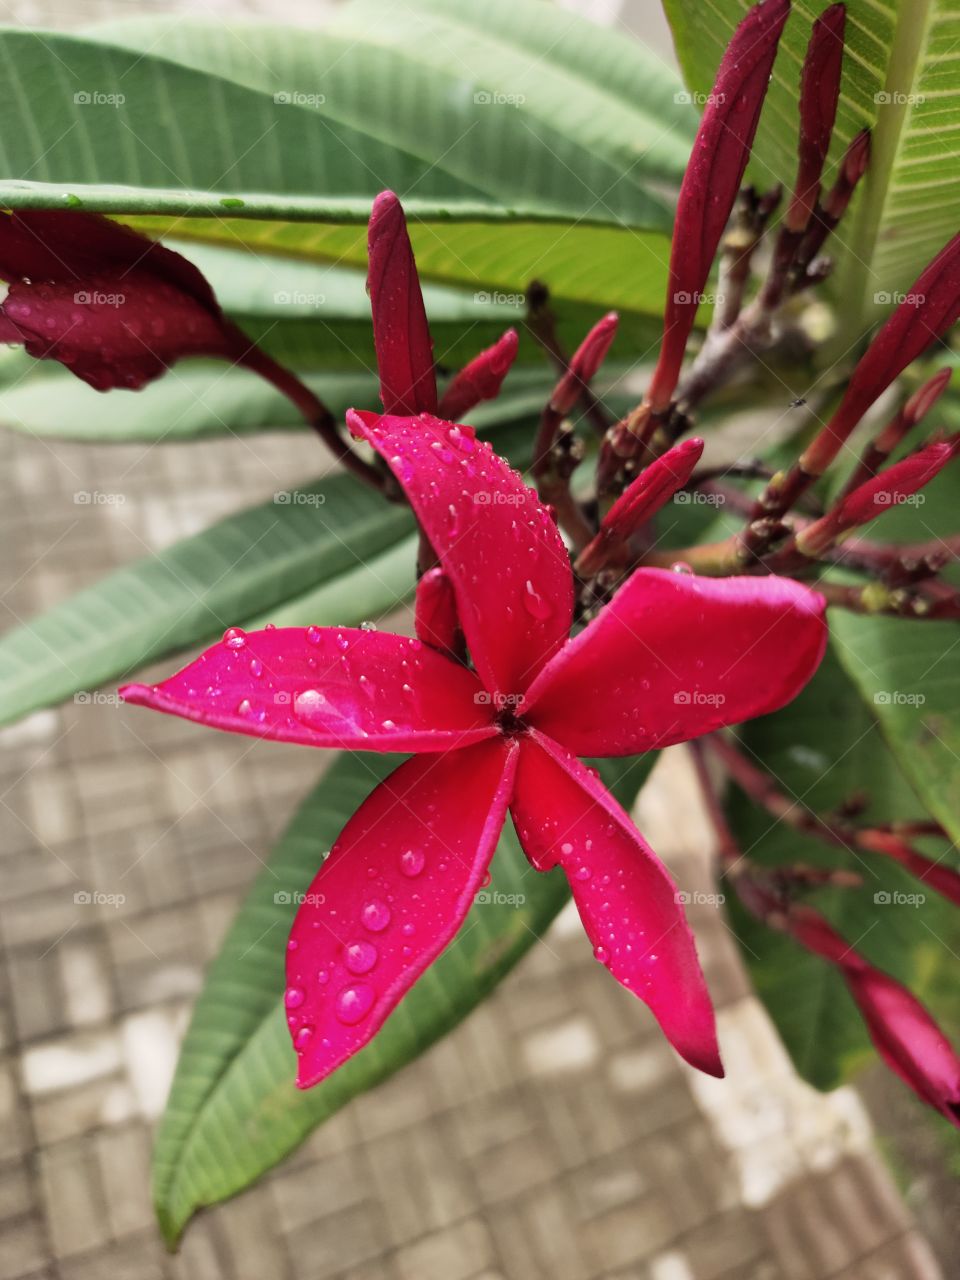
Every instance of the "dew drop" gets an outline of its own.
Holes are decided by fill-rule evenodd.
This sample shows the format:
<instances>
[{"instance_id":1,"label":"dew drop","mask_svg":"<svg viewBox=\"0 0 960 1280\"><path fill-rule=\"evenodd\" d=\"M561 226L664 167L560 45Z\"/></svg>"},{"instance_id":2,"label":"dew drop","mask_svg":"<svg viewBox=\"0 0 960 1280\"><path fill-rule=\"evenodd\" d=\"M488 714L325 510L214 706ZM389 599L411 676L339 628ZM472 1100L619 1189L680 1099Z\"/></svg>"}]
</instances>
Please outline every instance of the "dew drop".
<instances>
[{"instance_id":1,"label":"dew drop","mask_svg":"<svg viewBox=\"0 0 960 1280\"><path fill-rule=\"evenodd\" d=\"M609 958L609 954L604 946L597 946L594 950L594 956L601 964L606 964Z\"/></svg>"},{"instance_id":2,"label":"dew drop","mask_svg":"<svg viewBox=\"0 0 960 1280\"><path fill-rule=\"evenodd\" d=\"M582 863L577 869L575 873L575 878L579 881L584 882L591 879L592 873L589 867Z\"/></svg>"},{"instance_id":3,"label":"dew drop","mask_svg":"<svg viewBox=\"0 0 960 1280\"><path fill-rule=\"evenodd\" d=\"M424 850L410 848L404 851L400 857L400 867L403 874L411 878L419 876L423 871L426 860Z\"/></svg>"},{"instance_id":4,"label":"dew drop","mask_svg":"<svg viewBox=\"0 0 960 1280\"><path fill-rule=\"evenodd\" d=\"M250 661L249 668L251 675L256 678L261 677L263 672L263 666L262 662L259 658L253 657Z\"/></svg>"},{"instance_id":5,"label":"dew drop","mask_svg":"<svg viewBox=\"0 0 960 1280\"><path fill-rule=\"evenodd\" d=\"M238 704L236 709L237 715L246 716L250 714L252 710L251 704L248 699L244 698Z\"/></svg>"},{"instance_id":6,"label":"dew drop","mask_svg":"<svg viewBox=\"0 0 960 1280\"><path fill-rule=\"evenodd\" d=\"M682 574L692 575L694 571L691 565L682 561L677 561L670 565L671 572Z\"/></svg>"},{"instance_id":7,"label":"dew drop","mask_svg":"<svg viewBox=\"0 0 960 1280\"><path fill-rule=\"evenodd\" d=\"M231 627L224 632L223 639L223 643L229 648L233 650L240 650L246 645L247 639L246 634L241 628L235 627Z\"/></svg>"},{"instance_id":8,"label":"dew drop","mask_svg":"<svg viewBox=\"0 0 960 1280\"><path fill-rule=\"evenodd\" d=\"M533 618L542 621L550 617L552 613L552 607L534 588L532 581L528 579L525 583L523 601L526 610Z\"/></svg>"},{"instance_id":9,"label":"dew drop","mask_svg":"<svg viewBox=\"0 0 960 1280\"><path fill-rule=\"evenodd\" d=\"M392 916L389 906L380 899L374 898L367 901L363 906L361 912L361 920L365 927L372 932L381 932L387 928L390 923Z\"/></svg>"},{"instance_id":10,"label":"dew drop","mask_svg":"<svg viewBox=\"0 0 960 1280\"><path fill-rule=\"evenodd\" d=\"M305 637L308 643L315 646L320 644L322 639L322 634L320 628L314 625L311 625L306 628Z\"/></svg>"},{"instance_id":11,"label":"dew drop","mask_svg":"<svg viewBox=\"0 0 960 1280\"><path fill-rule=\"evenodd\" d=\"M367 632L377 632L377 625L371 621L362 621L360 624L360 630Z\"/></svg>"},{"instance_id":12,"label":"dew drop","mask_svg":"<svg viewBox=\"0 0 960 1280\"><path fill-rule=\"evenodd\" d=\"M344 962L347 969L352 973L357 975L367 973L376 965L378 958L377 948L372 943L364 941L356 941L348 944L344 950Z\"/></svg>"},{"instance_id":13,"label":"dew drop","mask_svg":"<svg viewBox=\"0 0 960 1280\"><path fill-rule=\"evenodd\" d=\"M320 709L326 702L326 697L317 689L308 689L300 692L295 696L293 708L294 714L298 718L309 722L316 719Z\"/></svg>"},{"instance_id":14,"label":"dew drop","mask_svg":"<svg viewBox=\"0 0 960 1280\"><path fill-rule=\"evenodd\" d=\"M297 1051L302 1051L308 1046L314 1035L314 1029L309 1025L303 1025L296 1033L294 1037L294 1046Z\"/></svg>"},{"instance_id":15,"label":"dew drop","mask_svg":"<svg viewBox=\"0 0 960 1280\"><path fill-rule=\"evenodd\" d=\"M297 987L288 987L285 992L284 1000L285 1006L289 1009L295 1009L301 1006L304 1002L305 998L305 994L303 990Z\"/></svg>"},{"instance_id":16,"label":"dew drop","mask_svg":"<svg viewBox=\"0 0 960 1280\"><path fill-rule=\"evenodd\" d=\"M335 1006L338 1019L348 1025L353 1025L361 1021L368 1013L373 1003L374 997L374 989L366 983L359 983L342 990L337 997Z\"/></svg>"}]
</instances>

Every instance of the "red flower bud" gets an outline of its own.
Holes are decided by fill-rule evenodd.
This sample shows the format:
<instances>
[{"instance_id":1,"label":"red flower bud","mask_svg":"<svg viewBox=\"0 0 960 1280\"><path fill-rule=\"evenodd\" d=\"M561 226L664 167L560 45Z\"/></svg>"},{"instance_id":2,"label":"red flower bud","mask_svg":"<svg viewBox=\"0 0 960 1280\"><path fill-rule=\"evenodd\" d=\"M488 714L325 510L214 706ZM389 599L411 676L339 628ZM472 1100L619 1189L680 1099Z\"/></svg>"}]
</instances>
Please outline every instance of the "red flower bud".
<instances>
[{"instance_id":1,"label":"red flower bud","mask_svg":"<svg viewBox=\"0 0 960 1280\"><path fill-rule=\"evenodd\" d=\"M459 627L455 595L451 581L442 568L438 566L426 571L417 583L415 618L415 628L418 638L426 644L450 655L457 654L457 634Z\"/></svg>"},{"instance_id":2,"label":"red flower bud","mask_svg":"<svg viewBox=\"0 0 960 1280\"><path fill-rule=\"evenodd\" d=\"M785 217L786 226L793 232L803 232L811 218L819 196L821 175L833 132L840 89L846 11L843 3L837 3L827 9L814 24L805 59L801 78L799 164L793 199Z\"/></svg>"},{"instance_id":3,"label":"red flower bud","mask_svg":"<svg viewBox=\"0 0 960 1280\"><path fill-rule=\"evenodd\" d=\"M687 342L714 257L734 203L751 150L779 39L790 10L789 0L768 0L751 8L737 28L723 56L701 121L679 194L671 254L663 343L646 399L655 412L663 412L670 403L678 378Z\"/></svg>"},{"instance_id":4,"label":"red flower bud","mask_svg":"<svg viewBox=\"0 0 960 1280\"><path fill-rule=\"evenodd\" d=\"M797 535L797 548L805 555L816 556L852 528L869 522L887 510L898 505L930 483L951 460L960 448L960 435L948 441L931 443L860 485L839 502L838 506Z\"/></svg>"},{"instance_id":5,"label":"red flower bud","mask_svg":"<svg viewBox=\"0 0 960 1280\"><path fill-rule=\"evenodd\" d=\"M960 314L960 237L958 233L919 276L906 296L880 329L855 369L842 399L832 418L801 457L800 464L806 475L821 476L866 412L903 371L954 324Z\"/></svg>"},{"instance_id":6,"label":"red flower bud","mask_svg":"<svg viewBox=\"0 0 960 1280\"><path fill-rule=\"evenodd\" d=\"M789 912L786 927L794 938L809 950L836 965L860 1011L872 1040L885 1063L926 1103L940 1112L955 1126L960 1127L960 1059L924 1006L899 982L871 965L847 944L825 919L810 908L796 907Z\"/></svg>"},{"instance_id":7,"label":"red flower bud","mask_svg":"<svg viewBox=\"0 0 960 1280\"><path fill-rule=\"evenodd\" d=\"M960 907L960 873L944 863L936 861L921 854L895 833L879 830L868 829L857 833L856 845L887 856L902 864L914 877Z\"/></svg>"},{"instance_id":8,"label":"red flower bud","mask_svg":"<svg viewBox=\"0 0 960 1280\"><path fill-rule=\"evenodd\" d=\"M375 199L368 227L368 289L371 298L374 338L381 385L381 398L385 413L409 416L438 409L432 344L414 257L401 204L394 192L384 191Z\"/></svg>"},{"instance_id":9,"label":"red flower bud","mask_svg":"<svg viewBox=\"0 0 960 1280\"><path fill-rule=\"evenodd\" d=\"M567 370L558 381L548 406L556 415L563 417L571 411L584 386L590 383L605 358L614 339L618 324L618 314L611 311L592 327L572 357Z\"/></svg>"},{"instance_id":10,"label":"red flower bud","mask_svg":"<svg viewBox=\"0 0 960 1280\"><path fill-rule=\"evenodd\" d=\"M4 322L3 340L21 342L31 356L58 360L98 391L121 387L138 389L182 357L193 355L242 360L257 348L223 315L208 282L190 262L170 249L102 216L76 211L23 211L0 214L0 277L9 282L9 291L0 309Z\"/></svg>"},{"instance_id":11,"label":"red flower bud","mask_svg":"<svg viewBox=\"0 0 960 1280\"><path fill-rule=\"evenodd\" d=\"M478 354L454 376L440 400L438 415L449 421L460 422L479 402L496 398L517 354L518 338L516 331L511 328L494 344Z\"/></svg>"},{"instance_id":12,"label":"red flower bud","mask_svg":"<svg viewBox=\"0 0 960 1280\"><path fill-rule=\"evenodd\" d=\"M597 535L582 552L576 564L577 573L588 576L601 568L613 549L622 545L680 489L687 483L703 451L704 440L693 438L675 446L644 469L612 506L603 521Z\"/></svg>"}]
</instances>

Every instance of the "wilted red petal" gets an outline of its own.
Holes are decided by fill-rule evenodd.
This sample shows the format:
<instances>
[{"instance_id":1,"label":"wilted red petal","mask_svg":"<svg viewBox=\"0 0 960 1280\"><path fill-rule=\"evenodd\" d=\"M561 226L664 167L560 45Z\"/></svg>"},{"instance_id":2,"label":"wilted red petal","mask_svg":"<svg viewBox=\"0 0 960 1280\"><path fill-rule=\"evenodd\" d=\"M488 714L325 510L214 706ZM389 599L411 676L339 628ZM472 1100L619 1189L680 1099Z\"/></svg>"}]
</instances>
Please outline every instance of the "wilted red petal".
<instances>
[{"instance_id":1,"label":"wilted red petal","mask_svg":"<svg viewBox=\"0 0 960 1280\"><path fill-rule=\"evenodd\" d=\"M877 334L854 370L840 403L832 417L801 457L800 464L806 474L820 476L836 456L844 442L867 411L904 370L953 325L960 316L960 236L959 232L925 269Z\"/></svg>"},{"instance_id":2,"label":"wilted red petal","mask_svg":"<svg viewBox=\"0 0 960 1280\"><path fill-rule=\"evenodd\" d=\"M528 692L524 713L528 721L581 756L628 755L694 738L710 731L779 709L798 694L820 664L827 638L823 597L798 582L776 576L714 579L656 569L637 570L596 618L551 661Z\"/></svg>"},{"instance_id":3,"label":"wilted red petal","mask_svg":"<svg viewBox=\"0 0 960 1280\"><path fill-rule=\"evenodd\" d=\"M518 337L515 330L509 329L496 343L482 351L454 376L441 398L438 411L440 417L452 421L460 421L480 402L496 398L500 392L502 384L514 361L518 350Z\"/></svg>"},{"instance_id":4,"label":"wilted red petal","mask_svg":"<svg viewBox=\"0 0 960 1280\"><path fill-rule=\"evenodd\" d=\"M672 245L663 344L646 399L658 413L669 405L679 374L687 342L714 257L734 203L750 153L779 40L790 9L789 0L768 0L750 9L737 28L723 56L701 121L679 194Z\"/></svg>"},{"instance_id":5,"label":"wilted red petal","mask_svg":"<svg viewBox=\"0 0 960 1280\"><path fill-rule=\"evenodd\" d=\"M442 568L434 567L423 574L418 583L416 594L415 625L417 636L426 644L442 652L452 654L456 652L456 639L459 627L454 589L449 578Z\"/></svg>"},{"instance_id":6,"label":"wilted red petal","mask_svg":"<svg viewBox=\"0 0 960 1280\"><path fill-rule=\"evenodd\" d=\"M667 1038L688 1062L711 1075L722 1076L712 1005L677 889L667 871L611 795L582 764L549 739L537 734L521 738L520 759L511 810L520 840L531 862L541 871L560 865L569 881L584 927L599 958L621 984L649 1005Z\"/></svg>"},{"instance_id":7,"label":"wilted red petal","mask_svg":"<svg viewBox=\"0 0 960 1280\"><path fill-rule=\"evenodd\" d=\"M567 369L557 383L550 400L550 408L561 417L569 414L585 386L589 384L598 371L610 348L616 335L619 319L617 312L609 312L592 327L571 358Z\"/></svg>"},{"instance_id":8,"label":"wilted red petal","mask_svg":"<svg viewBox=\"0 0 960 1280\"><path fill-rule=\"evenodd\" d=\"M924 1006L899 982L871 965L847 944L825 919L810 908L796 906L789 914L786 926L791 934L807 948L838 966L863 1017L873 1042L888 1066L921 1098L960 1128L960 1059Z\"/></svg>"},{"instance_id":9,"label":"wilted red petal","mask_svg":"<svg viewBox=\"0 0 960 1280\"><path fill-rule=\"evenodd\" d=\"M413 418L348 411L350 429L365 438L383 456L402 487L455 589L459 619L477 670L490 693L519 694L567 638L572 618L573 591L569 557L548 511L507 462L494 454L488 442L478 441L471 427L452 424L426 414Z\"/></svg>"},{"instance_id":10,"label":"wilted red petal","mask_svg":"<svg viewBox=\"0 0 960 1280\"><path fill-rule=\"evenodd\" d=\"M303 1089L316 1084L370 1040L407 991L454 937L480 888L499 836L513 785L517 746L500 739L464 750L410 759L380 784L348 822L307 893L294 921L288 949L286 1004L290 1029L299 1060L297 1084Z\"/></svg>"},{"instance_id":11,"label":"wilted red petal","mask_svg":"<svg viewBox=\"0 0 960 1280\"><path fill-rule=\"evenodd\" d=\"M380 378L381 398L385 413L409 415L437 410L437 396L432 344L414 257L401 204L393 191L383 191L374 202L368 228L368 289L371 299L374 337Z\"/></svg>"},{"instance_id":12,"label":"wilted red petal","mask_svg":"<svg viewBox=\"0 0 960 1280\"><path fill-rule=\"evenodd\" d=\"M876 476L860 485L844 498L837 508L812 524L797 536L797 547L806 555L816 555L852 528L868 523L886 511L899 505L928 485L952 459L960 446L960 435L947 442L935 442L894 464Z\"/></svg>"},{"instance_id":13,"label":"wilted red petal","mask_svg":"<svg viewBox=\"0 0 960 1280\"><path fill-rule=\"evenodd\" d=\"M602 521L599 533L579 557L576 568L582 574L591 574L601 566L610 547L623 543L657 512L672 496L687 483L703 451L703 439L692 438L674 446L642 471L616 501Z\"/></svg>"},{"instance_id":14,"label":"wilted red petal","mask_svg":"<svg viewBox=\"0 0 960 1280\"><path fill-rule=\"evenodd\" d=\"M844 4L838 3L825 10L814 24L804 62L801 80L799 162L797 177L793 199L785 217L786 224L793 231L803 231L815 208L820 189L820 182L834 127L840 87L846 11Z\"/></svg>"},{"instance_id":15,"label":"wilted red petal","mask_svg":"<svg viewBox=\"0 0 960 1280\"><path fill-rule=\"evenodd\" d=\"M125 700L227 731L320 747L342 747L358 750L415 752L447 750L486 738L495 732L489 704L475 675L414 639L360 629L309 628L269 629L247 633L235 628L194 662L157 686L129 685L120 690Z\"/></svg>"}]
</instances>

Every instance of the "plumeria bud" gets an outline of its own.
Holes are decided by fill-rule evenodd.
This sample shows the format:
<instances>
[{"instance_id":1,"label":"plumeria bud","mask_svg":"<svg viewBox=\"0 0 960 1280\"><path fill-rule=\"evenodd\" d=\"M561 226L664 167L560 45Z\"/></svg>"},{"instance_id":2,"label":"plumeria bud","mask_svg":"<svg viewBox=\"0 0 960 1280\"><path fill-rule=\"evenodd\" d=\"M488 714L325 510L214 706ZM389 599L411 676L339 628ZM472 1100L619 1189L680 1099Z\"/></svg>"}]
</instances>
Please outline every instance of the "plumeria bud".
<instances>
[{"instance_id":1,"label":"plumeria bud","mask_svg":"<svg viewBox=\"0 0 960 1280\"><path fill-rule=\"evenodd\" d=\"M417 583L415 617L415 628L417 636L424 643L451 656L458 652L458 634L459 628L455 595L452 583L442 568L438 566L426 571Z\"/></svg>"},{"instance_id":2,"label":"plumeria bud","mask_svg":"<svg viewBox=\"0 0 960 1280\"><path fill-rule=\"evenodd\" d=\"M820 475L834 458L854 428L867 411L903 371L955 323L960 313L960 237L958 233L925 269L877 334L856 367L841 401L831 420L801 457L801 465L808 474Z\"/></svg>"},{"instance_id":3,"label":"plumeria bud","mask_svg":"<svg viewBox=\"0 0 960 1280\"><path fill-rule=\"evenodd\" d=\"M889 831L866 829L857 832L856 841L858 847L882 854L898 862L925 885L930 887L956 905L960 906L960 873L944 863L924 856L916 850L901 836Z\"/></svg>"},{"instance_id":4,"label":"plumeria bud","mask_svg":"<svg viewBox=\"0 0 960 1280\"><path fill-rule=\"evenodd\" d=\"M460 421L480 402L493 399L499 394L502 384L514 361L518 350L518 335L514 329L509 329L497 342L477 355L455 375L441 398L438 412L440 417L450 421Z\"/></svg>"},{"instance_id":5,"label":"plumeria bud","mask_svg":"<svg viewBox=\"0 0 960 1280\"><path fill-rule=\"evenodd\" d=\"M844 3L837 3L827 9L814 24L802 71L800 109L799 164L793 198L785 216L785 224L791 232L800 233L804 231L814 211L820 191L820 182L834 127L840 88L846 12Z\"/></svg>"},{"instance_id":6,"label":"plumeria bud","mask_svg":"<svg viewBox=\"0 0 960 1280\"><path fill-rule=\"evenodd\" d=\"M857 186L869 167L871 152L871 135L869 129L864 129L853 138L844 156L837 179L824 201L824 210L828 217L834 224L842 218Z\"/></svg>"},{"instance_id":7,"label":"plumeria bud","mask_svg":"<svg viewBox=\"0 0 960 1280\"><path fill-rule=\"evenodd\" d=\"M614 339L618 325L618 316L616 312L610 312L594 325L579 346L570 361L567 369L558 382L550 399L549 409L561 418L570 413L583 389L595 376L607 354Z\"/></svg>"},{"instance_id":8,"label":"plumeria bud","mask_svg":"<svg viewBox=\"0 0 960 1280\"><path fill-rule=\"evenodd\" d=\"M912 394L904 406L901 415L907 431L916 425L929 413L945 390L952 376L952 368L944 368L932 377ZM877 441L877 447L889 454L900 439L890 439L882 432Z\"/></svg>"},{"instance_id":9,"label":"plumeria bud","mask_svg":"<svg viewBox=\"0 0 960 1280\"><path fill-rule=\"evenodd\" d=\"M923 1101L940 1112L955 1126L960 1127L960 1059L925 1007L899 982L871 965L847 944L825 919L810 908L794 907L789 914L786 926L791 935L805 947L838 967L862 1015L871 1038L884 1061Z\"/></svg>"},{"instance_id":10,"label":"plumeria bud","mask_svg":"<svg viewBox=\"0 0 960 1280\"><path fill-rule=\"evenodd\" d=\"M0 214L0 275L10 286L1 307L3 340L22 343L30 356L55 359L100 392L119 387L139 389L184 356L208 356L239 360L256 347L225 318L207 281L188 260L162 245L101 216L78 211L27 210Z\"/></svg>"},{"instance_id":11,"label":"plumeria bud","mask_svg":"<svg viewBox=\"0 0 960 1280\"><path fill-rule=\"evenodd\" d=\"M613 551L620 547L680 489L687 483L703 452L704 440L694 437L675 446L644 469L617 500L606 515L596 536L580 555L575 567L580 576L590 576L603 567Z\"/></svg>"},{"instance_id":12,"label":"plumeria bud","mask_svg":"<svg viewBox=\"0 0 960 1280\"><path fill-rule=\"evenodd\" d=\"M841 500L834 509L802 531L796 538L797 549L806 556L818 556L852 528L868 523L884 512L899 505L930 483L960 450L960 435L949 440L931 443L862 484Z\"/></svg>"},{"instance_id":13,"label":"plumeria bud","mask_svg":"<svg viewBox=\"0 0 960 1280\"><path fill-rule=\"evenodd\" d=\"M737 28L723 56L703 114L679 194L672 245L663 339L658 360L646 398L654 412L663 412L670 404L679 376L686 345L717 249L731 212L748 162L780 37L790 9L789 0L768 0L751 8Z\"/></svg>"},{"instance_id":14,"label":"plumeria bud","mask_svg":"<svg viewBox=\"0 0 960 1280\"><path fill-rule=\"evenodd\" d=\"M375 199L368 226L368 290L371 300L374 335L384 412L412 417L421 412L437 412L437 396L432 344L414 257L401 204L393 191L384 191Z\"/></svg>"}]
</instances>

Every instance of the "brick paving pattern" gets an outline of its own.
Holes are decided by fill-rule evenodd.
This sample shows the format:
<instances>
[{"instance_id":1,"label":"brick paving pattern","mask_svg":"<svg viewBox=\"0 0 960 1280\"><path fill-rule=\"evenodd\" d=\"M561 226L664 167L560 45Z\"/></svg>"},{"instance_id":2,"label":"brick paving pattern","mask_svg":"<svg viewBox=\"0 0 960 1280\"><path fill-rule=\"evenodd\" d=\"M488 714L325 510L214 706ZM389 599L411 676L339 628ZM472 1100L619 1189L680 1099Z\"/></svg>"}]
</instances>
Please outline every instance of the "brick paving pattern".
<instances>
[{"instance_id":1,"label":"brick paving pattern","mask_svg":"<svg viewBox=\"0 0 960 1280\"><path fill-rule=\"evenodd\" d=\"M163 1102L192 998L245 887L316 772L321 754L210 733L173 719L119 707L92 694L0 732L3 987L0 1017L0 1280L472 1280L914 1280L941 1276L876 1153L865 1113L852 1089L823 1098L799 1083L748 985L719 912L709 904L691 907L717 1003L730 1079L722 1084L691 1073L672 1054L647 1013L597 967L576 921L564 917L489 1003L419 1063L345 1110L257 1188L195 1220L177 1257L166 1255L152 1222L148 1193L150 1134ZM67 447L8 436L0 492L5 559L4 626L13 624L110 569L316 471L316 447L306 435L161 447ZM687 890L706 892L708 834L692 801L682 755L672 754L643 794L640 818ZM124 497L111 505L77 504L74 494L94 490ZM123 895L122 903L84 902L84 895Z\"/></svg>"}]
</instances>

